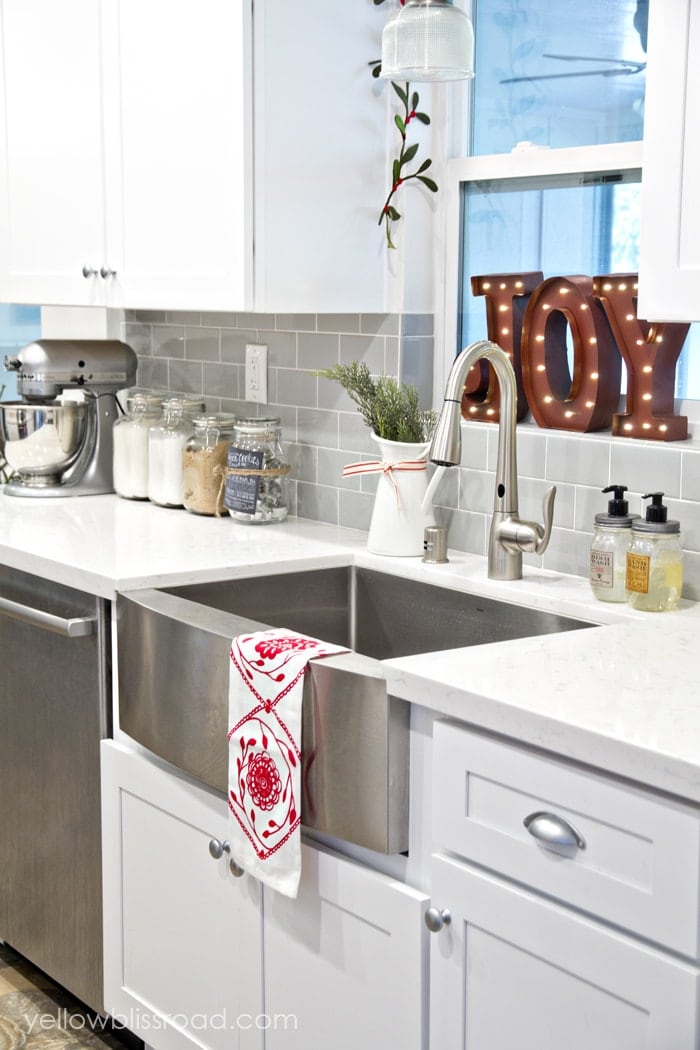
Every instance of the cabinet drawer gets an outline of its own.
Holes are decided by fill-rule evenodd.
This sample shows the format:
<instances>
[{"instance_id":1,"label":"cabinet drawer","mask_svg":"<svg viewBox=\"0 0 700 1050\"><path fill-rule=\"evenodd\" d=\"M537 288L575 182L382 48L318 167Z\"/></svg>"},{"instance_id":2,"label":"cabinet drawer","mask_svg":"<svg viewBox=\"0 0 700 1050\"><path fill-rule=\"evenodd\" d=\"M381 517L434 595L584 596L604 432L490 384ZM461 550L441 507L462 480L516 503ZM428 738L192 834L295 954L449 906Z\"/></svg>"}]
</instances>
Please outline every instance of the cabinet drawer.
<instances>
[{"instance_id":1,"label":"cabinet drawer","mask_svg":"<svg viewBox=\"0 0 700 1050\"><path fill-rule=\"evenodd\" d=\"M631 786L447 722L437 722L434 737L433 836L441 848L696 959L699 930L700 816L698 811ZM582 838L581 846L545 844L533 833L544 833L564 821ZM548 814L528 829L523 821L537 813Z\"/></svg>"}]
</instances>

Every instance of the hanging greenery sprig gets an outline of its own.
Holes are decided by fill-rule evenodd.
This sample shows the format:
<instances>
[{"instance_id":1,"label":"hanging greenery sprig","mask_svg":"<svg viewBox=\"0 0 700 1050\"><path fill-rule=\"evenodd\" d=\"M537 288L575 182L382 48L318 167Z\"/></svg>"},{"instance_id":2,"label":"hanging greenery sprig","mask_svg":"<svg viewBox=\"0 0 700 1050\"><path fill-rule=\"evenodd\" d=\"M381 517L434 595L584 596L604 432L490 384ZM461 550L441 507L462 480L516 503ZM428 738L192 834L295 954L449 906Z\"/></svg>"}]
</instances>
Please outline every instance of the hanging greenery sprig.
<instances>
[{"instance_id":1,"label":"hanging greenery sprig","mask_svg":"<svg viewBox=\"0 0 700 1050\"><path fill-rule=\"evenodd\" d=\"M415 158L419 148L418 142L407 145L407 129L412 120L417 120L424 125L430 125L430 118L428 114L419 110L419 95L417 91L411 91L409 82L403 86L391 80L392 87L402 104L403 112L395 114L394 121L400 134L401 142L399 154L392 162L392 180L390 189L379 216L378 225L385 224L387 246L391 249L397 248L392 239L392 224L401 218L401 214L392 202L395 195L400 187L411 180L417 180L433 193L438 191L437 183L424 173L433 165L430 157L423 161L415 171L408 173L407 168ZM381 62L376 60L369 63L374 77L379 77L381 73ZM375 5L381 4L385 0L374 0Z\"/></svg>"}]
</instances>

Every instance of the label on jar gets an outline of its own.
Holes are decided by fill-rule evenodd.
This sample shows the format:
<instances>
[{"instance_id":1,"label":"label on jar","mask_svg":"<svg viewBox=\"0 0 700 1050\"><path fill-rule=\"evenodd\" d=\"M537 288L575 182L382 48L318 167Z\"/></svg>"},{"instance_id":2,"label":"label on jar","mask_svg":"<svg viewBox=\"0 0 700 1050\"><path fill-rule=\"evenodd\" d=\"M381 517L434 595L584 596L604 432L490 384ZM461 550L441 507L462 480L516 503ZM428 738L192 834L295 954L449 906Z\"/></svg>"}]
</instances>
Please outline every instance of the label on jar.
<instances>
[{"instance_id":1,"label":"label on jar","mask_svg":"<svg viewBox=\"0 0 700 1050\"><path fill-rule=\"evenodd\" d=\"M651 559L649 555L637 554L628 552L626 558L626 590L633 592L647 594L649 589L650 563Z\"/></svg>"},{"instance_id":2,"label":"label on jar","mask_svg":"<svg viewBox=\"0 0 700 1050\"><path fill-rule=\"evenodd\" d=\"M253 515L256 511L260 481L260 474L249 474L248 471L259 471L263 468L264 454L263 450L255 451L241 449L231 446L228 451L228 465L229 471L226 476L224 504L230 510Z\"/></svg>"},{"instance_id":3,"label":"label on jar","mask_svg":"<svg viewBox=\"0 0 700 1050\"><path fill-rule=\"evenodd\" d=\"M589 577L591 584L603 588L612 588L614 584L614 560L612 551L607 551L591 550L590 554Z\"/></svg>"}]
</instances>

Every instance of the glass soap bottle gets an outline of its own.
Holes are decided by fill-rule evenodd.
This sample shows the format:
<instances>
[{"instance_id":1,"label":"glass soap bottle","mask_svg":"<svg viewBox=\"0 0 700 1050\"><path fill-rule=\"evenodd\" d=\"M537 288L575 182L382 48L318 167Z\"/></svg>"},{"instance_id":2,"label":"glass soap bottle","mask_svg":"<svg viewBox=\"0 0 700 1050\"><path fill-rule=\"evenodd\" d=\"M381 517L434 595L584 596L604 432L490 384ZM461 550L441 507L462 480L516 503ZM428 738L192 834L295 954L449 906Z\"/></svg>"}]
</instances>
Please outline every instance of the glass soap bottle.
<instances>
[{"instance_id":1,"label":"glass soap bottle","mask_svg":"<svg viewBox=\"0 0 700 1050\"><path fill-rule=\"evenodd\" d=\"M680 541L680 525L678 521L667 519L667 508L662 501L664 493L658 492L645 495L644 499L651 499L652 503L647 506L645 519L638 519L632 523L632 537L626 560L626 590L628 603L634 608L645 611L668 611L676 608L681 595L683 579L682 552Z\"/></svg>"},{"instance_id":2,"label":"glass soap bottle","mask_svg":"<svg viewBox=\"0 0 700 1050\"><path fill-rule=\"evenodd\" d=\"M185 509L193 513L212 516L227 513L223 503L224 485L224 469L226 465L228 449L233 440L235 415L219 413L193 417L193 433L186 443L183 456L183 499Z\"/></svg>"},{"instance_id":3,"label":"glass soap bottle","mask_svg":"<svg viewBox=\"0 0 700 1050\"><path fill-rule=\"evenodd\" d=\"M238 418L235 426L233 442L228 451L224 503L232 519L248 524L264 524L283 521L287 518L289 505L287 476L291 469L286 460L281 441L280 419L276 417Z\"/></svg>"},{"instance_id":4,"label":"glass soap bottle","mask_svg":"<svg viewBox=\"0 0 700 1050\"><path fill-rule=\"evenodd\" d=\"M167 397L165 393L134 388L125 393L125 414L115 421L113 429L113 484L115 492L123 498L147 500L148 496L148 430L161 418L163 401Z\"/></svg>"},{"instance_id":5,"label":"glass soap bottle","mask_svg":"<svg viewBox=\"0 0 700 1050\"><path fill-rule=\"evenodd\" d=\"M193 431L193 416L203 413L205 407L204 400L179 396L167 398L163 404L163 416L161 421L149 429L148 446L149 461L148 476L148 497L153 503L167 507L180 507L184 506L183 457L185 446Z\"/></svg>"},{"instance_id":6,"label":"glass soap bottle","mask_svg":"<svg viewBox=\"0 0 700 1050\"><path fill-rule=\"evenodd\" d=\"M601 491L605 493L613 493L613 498L608 501L608 512L595 514L595 527L589 555L589 581L593 593L600 601L617 602L626 602L626 555L631 539L632 522L640 515L629 515L628 501L623 498L628 487L621 485L609 485Z\"/></svg>"}]
</instances>

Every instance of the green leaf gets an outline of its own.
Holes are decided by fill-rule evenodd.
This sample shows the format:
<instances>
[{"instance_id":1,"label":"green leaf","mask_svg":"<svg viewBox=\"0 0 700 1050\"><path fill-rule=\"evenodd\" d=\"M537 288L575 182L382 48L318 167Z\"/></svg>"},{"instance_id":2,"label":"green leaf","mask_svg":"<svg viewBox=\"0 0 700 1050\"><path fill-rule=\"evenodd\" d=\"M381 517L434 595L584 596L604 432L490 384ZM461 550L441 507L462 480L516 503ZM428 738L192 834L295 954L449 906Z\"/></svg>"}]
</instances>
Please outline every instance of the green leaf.
<instances>
[{"instance_id":1,"label":"green leaf","mask_svg":"<svg viewBox=\"0 0 700 1050\"><path fill-rule=\"evenodd\" d=\"M403 118L397 113L394 118L395 123L399 130L403 137L405 134L405 124Z\"/></svg>"},{"instance_id":2,"label":"green leaf","mask_svg":"<svg viewBox=\"0 0 700 1050\"><path fill-rule=\"evenodd\" d=\"M417 153L419 146L416 142L410 146L403 152L402 159L402 165L409 163Z\"/></svg>"},{"instance_id":3,"label":"green leaf","mask_svg":"<svg viewBox=\"0 0 700 1050\"><path fill-rule=\"evenodd\" d=\"M389 206L388 214L391 220L394 221L401 219L401 215L393 206Z\"/></svg>"},{"instance_id":4,"label":"green leaf","mask_svg":"<svg viewBox=\"0 0 700 1050\"><path fill-rule=\"evenodd\" d=\"M430 158L426 158L421 165L417 170L416 174L420 174L426 170L431 166L432 162Z\"/></svg>"},{"instance_id":5,"label":"green leaf","mask_svg":"<svg viewBox=\"0 0 700 1050\"><path fill-rule=\"evenodd\" d=\"M392 167L392 184L395 184L400 176L400 164L398 159L394 159Z\"/></svg>"},{"instance_id":6,"label":"green leaf","mask_svg":"<svg viewBox=\"0 0 700 1050\"><path fill-rule=\"evenodd\" d=\"M402 102L407 108L408 105L407 92L398 84L393 81L391 83L392 87Z\"/></svg>"},{"instance_id":7,"label":"green leaf","mask_svg":"<svg viewBox=\"0 0 700 1050\"><path fill-rule=\"evenodd\" d=\"M418 175L417 178L432 192L438 192L438 186L436 182L430 178L422 175Z\"/></svg>"},{"instance_id":8,"label":"green leaf","mask_svg":"<svg viewBox=\"0 0 700 1050\"><path fill-rule=\"evenodd\" d=\"M411 102L411 109L416 110L418 106L419 102L419 93L414 91Z\"/></svg>"},{"instance_id":9,"label":"green leaf","mask_svg":"<svg viewBox=\"0 0 700 1050\"><path fill-rule=\"evenodd\" d=\"M431 124L430 117L426 113L420 112L416 112L416 117L422 124L427 125Z\"/></svg>"}]
</instances>

